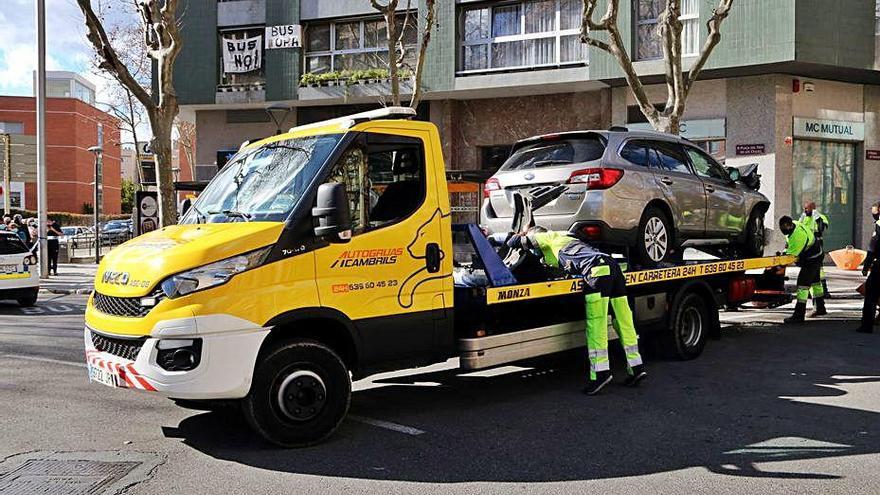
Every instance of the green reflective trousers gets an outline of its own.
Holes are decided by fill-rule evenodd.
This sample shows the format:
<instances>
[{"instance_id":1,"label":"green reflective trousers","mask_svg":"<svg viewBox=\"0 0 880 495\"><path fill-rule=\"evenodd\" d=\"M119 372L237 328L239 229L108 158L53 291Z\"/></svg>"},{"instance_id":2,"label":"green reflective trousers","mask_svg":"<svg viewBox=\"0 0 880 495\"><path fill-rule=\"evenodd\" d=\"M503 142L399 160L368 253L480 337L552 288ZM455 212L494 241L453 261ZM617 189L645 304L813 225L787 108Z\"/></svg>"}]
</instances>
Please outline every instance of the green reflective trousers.
<instances>
[{"instance_id":1,"label":"green reflective trousers","mask_svg":"<svg viewBox=\"0 0 880 495\"><path fill-rule=\"evenodd\" d=\"M609 312L609 302L614 313L613 326L625 351L627 362L627 372L632 374L632 367L643 363L638 348L638 338L635 330L632 313L626 295L612 298L602 296L599 292L586 294L586 333L591 379L596 379L596 373L610 370L608 351L608 337L607 320Z\"/></svg>"}]
</instances>

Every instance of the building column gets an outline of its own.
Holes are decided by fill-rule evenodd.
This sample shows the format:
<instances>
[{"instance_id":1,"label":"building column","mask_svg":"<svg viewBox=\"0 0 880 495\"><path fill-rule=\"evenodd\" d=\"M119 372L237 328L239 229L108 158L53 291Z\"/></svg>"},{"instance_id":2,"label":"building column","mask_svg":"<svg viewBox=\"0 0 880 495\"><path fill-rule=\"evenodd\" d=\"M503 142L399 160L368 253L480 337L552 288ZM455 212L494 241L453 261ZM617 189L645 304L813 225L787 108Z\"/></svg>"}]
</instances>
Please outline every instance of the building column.
<instances>
[{"instance_id":1,"label":"building column","mask_svg":"<svg viewBox=\"0 0 880 495\"><path fill-rule=\"evenodd\" d=\"M295 99L301 73L300 64L302 48L284 48L278 49L265 50L266 102L279 101ZM266 0L266 26L300 24L300 0Z\"/></svg>"}]
</instances>

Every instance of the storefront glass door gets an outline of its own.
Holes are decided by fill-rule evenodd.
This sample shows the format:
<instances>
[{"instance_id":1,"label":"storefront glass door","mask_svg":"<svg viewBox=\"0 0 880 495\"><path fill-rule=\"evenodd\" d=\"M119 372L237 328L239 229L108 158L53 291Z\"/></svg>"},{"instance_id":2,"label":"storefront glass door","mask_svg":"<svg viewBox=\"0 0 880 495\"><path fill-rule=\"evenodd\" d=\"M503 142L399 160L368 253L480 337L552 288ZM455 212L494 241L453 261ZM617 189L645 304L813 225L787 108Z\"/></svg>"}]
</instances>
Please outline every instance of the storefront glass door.
<instances>
[{"instance_id":1,"label":"storefront glass door","mask_svg":"<svg viewBox=\"0 0 880 495\"><path fill-rule=\"evenodd\" d=\"M795 140L793 146L793 159L792 216L796 218L800 216L805 201L810 200L815 202L818 210L828 216L830 227L824 237L826 251L837 249L853 243L854 212L855 145L851 143L805 140Z\"/></svg>"}]
</instances>

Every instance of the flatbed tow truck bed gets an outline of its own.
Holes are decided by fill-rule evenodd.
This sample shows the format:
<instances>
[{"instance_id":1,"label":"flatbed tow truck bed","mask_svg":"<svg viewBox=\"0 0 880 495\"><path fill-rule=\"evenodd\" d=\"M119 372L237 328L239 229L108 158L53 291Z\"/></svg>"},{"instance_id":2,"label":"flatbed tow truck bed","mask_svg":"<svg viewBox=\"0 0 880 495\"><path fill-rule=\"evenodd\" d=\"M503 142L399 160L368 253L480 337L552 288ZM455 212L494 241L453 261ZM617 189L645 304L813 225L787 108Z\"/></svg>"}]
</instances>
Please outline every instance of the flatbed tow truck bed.
<instances>
[{"instance_id":1,"label":"flatbed tow truck bed","mask_svg":"<svg viewBox=\"0 0 880 495\"><path fill-rule=\"evenodd\" d=\"M494 251L487 249L473 228L464 227L457 230L469 230L471 241L487 270L490 286L482 288L457 287L455 291L456 331L460 365L463 369L475 370L585 346L584 322L583 281L577 277L527 283L513 283ZM755 258L684 263L674 266L625 272L629 296L640 335L657 333L668 352L681 359L693 359L701 353L708 337L719 334L718 312L725 306L735 306L755 299L757 288L770 286L780 289L762 292L778 298L787 298L782 289L784 275L774 272L773 268L792 264L796 259L791 256L770 256ZM617 337L609 324L609 339Z\"/></svg>"}]
</instances>

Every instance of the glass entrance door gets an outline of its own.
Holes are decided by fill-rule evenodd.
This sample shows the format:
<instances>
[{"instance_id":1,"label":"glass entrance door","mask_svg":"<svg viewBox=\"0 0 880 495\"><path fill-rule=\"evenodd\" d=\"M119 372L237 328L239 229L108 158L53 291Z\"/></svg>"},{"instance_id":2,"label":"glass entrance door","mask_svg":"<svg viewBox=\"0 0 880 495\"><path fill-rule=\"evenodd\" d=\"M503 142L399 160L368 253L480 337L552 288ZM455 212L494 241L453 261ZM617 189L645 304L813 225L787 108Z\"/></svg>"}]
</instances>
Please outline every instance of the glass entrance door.
<instances>
[{"instance_id":1,"label":"glass entrance door","mask_svg":"<svg viewBox=\"0 0 880 495\"><path fill-rule=\"evenodd\" d=\"M848 143L805 140L795 140L793 144L793 164L792 211L795 218L799 217L805 201L810 200L815 202L818 210L828 217L830 227L823 238L826 251L837 249L853 243L854 213L855 143Z\"/></svg>"}]
</instances>

